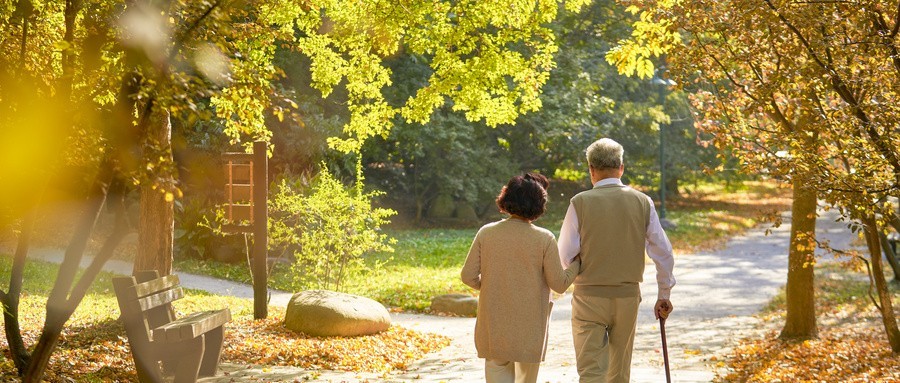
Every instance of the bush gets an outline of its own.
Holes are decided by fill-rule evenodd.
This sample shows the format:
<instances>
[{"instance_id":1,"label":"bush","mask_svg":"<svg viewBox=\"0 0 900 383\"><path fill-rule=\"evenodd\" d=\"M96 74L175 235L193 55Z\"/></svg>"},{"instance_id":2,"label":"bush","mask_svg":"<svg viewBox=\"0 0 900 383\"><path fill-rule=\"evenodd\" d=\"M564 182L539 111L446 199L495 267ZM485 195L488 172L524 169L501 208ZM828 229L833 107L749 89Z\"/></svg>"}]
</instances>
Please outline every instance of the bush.
<instances>
[{"instance_id":1,"label":"bush","mask_svg":"<svg viewBox=\"0 0 900 383\"><path fill-rule=\"evenodd\" d=\"M220 230L224 220L224 212L221 207L209 205L197 198L185 198L184 200L175 204L176 216L174 239L175 257L179 259L194 258L200 260L213 259L220 262L233 263L243 262L246 258L246 248L243 236L237 235L228 235Z\"/></svg>"},{"instance_id":2,"label":"bush","mask_svg":"<svg viewBox=\"0 0 900 383\"><path fill-rule=\"evenodd\" d=\"M394 210L372 207L372 198L379 192L365 193L360 182L352 187L346 187L323 166L323 170L312 183L311 192L307 197L302 194L297 186L283 180L277 186L269 203L270 216L269 227L271 249L290 249L295 259L292 268L295 290L312 286L324 289L340 290L344 277L350 272L364 267L363 257L370 252L381 251L392 252L395 241L381 231L381 226L390 222L386 219L395 214Z\"/></svg>"}]
</instances>

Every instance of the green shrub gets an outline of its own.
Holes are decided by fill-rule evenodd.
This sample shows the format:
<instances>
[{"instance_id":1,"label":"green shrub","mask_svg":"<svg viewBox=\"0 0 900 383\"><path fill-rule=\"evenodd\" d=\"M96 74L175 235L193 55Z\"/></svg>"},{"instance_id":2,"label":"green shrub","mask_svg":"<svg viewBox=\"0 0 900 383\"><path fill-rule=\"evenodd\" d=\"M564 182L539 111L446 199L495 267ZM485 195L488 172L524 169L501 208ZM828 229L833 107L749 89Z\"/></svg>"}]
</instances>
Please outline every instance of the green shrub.
<instances>
[{"instance_id":1,"label":"green shrub","mask_svg":"<svg viewBox=\"0 0 900 383\"><path fill-rule=\"evenodd\" d=\"M298 289L313 286L324 289L341 290L345 275L364 266L364 256L371 252L392 252L395 241L381 231L381 226L388 223L388 217L396 214L392 209L373 208L371 199L379 192L364 193L361 182L352 187L346 187L323 166L323 170L312 183L310 195L304 195L286 180L280 181L269 204L270 216L269 228L270 238L270 248L290 249L295 260L292 266L294 288Z\"/></svg>"},{"instance_id":2,"label":"green shrub","mask_svg":"<svg viewBox=\"0 0 900 383\"><path fill-rule=\"evenodd\" d=\"M208 201L204 201L198 198L186 198L181 202L175 202L175 217L174 246L176 259L214 260L227 263L238 263L246 261L246 246L244 237L240 235L230 235L222 231L222 226L225 222L224 209L220 206L210 205Z\"/></svg>"}]
</instances>

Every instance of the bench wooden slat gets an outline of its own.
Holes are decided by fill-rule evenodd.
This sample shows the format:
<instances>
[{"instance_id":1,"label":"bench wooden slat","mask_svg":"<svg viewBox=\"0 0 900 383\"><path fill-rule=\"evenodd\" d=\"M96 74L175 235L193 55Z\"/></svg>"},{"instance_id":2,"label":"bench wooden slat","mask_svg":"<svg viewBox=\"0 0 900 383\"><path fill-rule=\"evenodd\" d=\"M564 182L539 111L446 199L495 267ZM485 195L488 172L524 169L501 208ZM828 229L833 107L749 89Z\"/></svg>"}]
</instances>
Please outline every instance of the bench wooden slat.
<instances>
[{"instance_id":1,"label":"bench wooden slat","mask_svg":"<svg viewBox=\"0 0 900 383\"><path fill-rule=\"evenodd\" d=\"M161 291L171 289L177 286L180 282L180 281L177 275L168 275L166 276L135 285L134 287L136 298L142 298Z\"/></svg>"},{"instance_id":2,"label":"bench wooden slat","mask_svg":"<svg viewBox=\"0 0 900 383\"><path fill-rule=\"evenodd\" d=\"M168 304L176 300L184 297L183 289L179 286L172 289L164 291L138 299L138 303L142 311L145 311Z\"/></svg>"},{"instance_id":3,"label":"bench wooden slat","mask_svg":"<svg viewBox=\"0 0 900 383\"><path fill-rule=\"evenodd\" d=\"M172 343L194 338L211 330L231 321L230 310L226 309L221 310L207 311L194 313L159 327L153 330L153 342L159 342Z\"/></svg>"}]
</instances>

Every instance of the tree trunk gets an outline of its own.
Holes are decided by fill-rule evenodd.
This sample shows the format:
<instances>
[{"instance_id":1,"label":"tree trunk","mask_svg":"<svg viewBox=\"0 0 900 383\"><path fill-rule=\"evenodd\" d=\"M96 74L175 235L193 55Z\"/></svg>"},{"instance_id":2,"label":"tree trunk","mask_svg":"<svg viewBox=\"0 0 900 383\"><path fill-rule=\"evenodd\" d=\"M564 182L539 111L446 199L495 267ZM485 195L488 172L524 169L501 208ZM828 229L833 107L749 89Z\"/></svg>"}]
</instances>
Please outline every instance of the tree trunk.
<instances>
[{"instance_id":1,"label":"tree trunk","mask_svg":"<svg viewBox=\"0 0 900 383\"><path fill-rule=\"evenodd\" d=\"M46 321L37 344L33 352L31 361L28 367L27 372L23 378L23 383L37 383L43 381L43 376L49 364L50 358L58 343L64 324L70 315L65 315L63 310L52 309L48 305Z\"/></svg>"},{"instance_id":2,"label":"tree trunk","mask_svg":"<svg viewBox=\"0 0 900 383\"><path fill-rule=\"evenodd\" d=\"M415 222L418 223L422 222L423 216L424 207L424 203L421 198L417 196L415 199L416 205Z\"/></svg>"},{"instance_id":3,"label":"tree trunk","mask_svg":"<svg viewBox=\"0 0 900 383\"><path fill-rule=\"evenodd\" d=\"M157 107L153 107L147 125L147 140L143 147L145 160L157 165L154 172L149 176L150 181L140 185L140 215L138 252L134 264L133 272L148 270L157 270L161 276L171 274L173 259L174 205L171 140L171 125L168 111Z\"/></svg>"},{"instance_id":4,"label":"tree trunk","mask_svg":"<svg viewBox=\"0 0 900 383\"><path fill-rule=\"evenodd\" d=\"M671 170L667 172L665 185L666 191L666 195L669 197L676 197L680 196L679 185L679 176L673 175Z\"/></svg>"},{"instance_id":5,"label":"tree trunk","mask_svg":"<svg viewBox=\"0 0 900 383\"><path fill-rule=\"evenodd\" d=\"M781 339L809 339L817 337L814 284L816 205L817 198L815 190L805 187L801 178L795 178L793 184L793 193L790 248L789 253L789 264L786 293L787 314L784 327L780 335Z\"/></svg>"},{"instance_id":6,"label":"tree trunk","mask_svg":"<svg viewBox=\"0 0 900 383\"><path fill-rule=\"evenodd\" d=\"M889 242L887 235L883 231L879 231L879 238L881 247L885 257L888 261L890 265L894 275L893 280L895 282L900 282L900 262L898 262L897 255L894 251Z\"/></svg>"},{"instance_id":7,"label":"tree trunk","mask_svg":"<svg viewBox=\"0 0 900 383\"><path fill-rule=\"evenodd\" d=\"M13 14L18 14L21 16L22 24L22 34L20 40L20 50L19 55L20 73L24 74L24 70L26 63L25 58L27 50L27 45L30 19L34 11L34 7L31 0L19 0L16 4L16 8Z\"/></svg>"},{"instance_id":8,"label":"tree trunk","mask_svg":"<svg viewBox=\"0 0 900 383\"><path fill-rule=\"evenodd\" d=\"M889 220L889 224L899 233L900 233L900 212L899 212L892 215Z\"/></svg>"},{"instance_id":9,"label":"tree trunk","mask_svg":"<svg viewBox=\"0 0 900 383\"><path fill-rule=\"evenodd\" d=\"M24 269L36 212L30 211L23 221L21 234L19 238L10 276L9 291L4 293L0 292L0 302L3 306L4 328L9 350L18 373L21 377L25 374L29 362L30 356L23 340L19 320L19 305L24 276Z\"/></svg>"},{"instance_id":10,"label":"tree trunk","mask_svg":"<svg viewBox=\"0 0 900 383\"><path fill-rule=\"evenodd\" d=\"M38 342L35 347L23 381L27 383L41 381L65 323L71 315L80 300L73 305L68 297L89 239L102 208L106 201L109 186L113 176L113 164L107 160L101 163L101 168L91 189L86 207L77 226L66 252L47 302L47 312L43 329Z\"/></svg>"},{"instance_id":11,"label":"tree trunk","mask_svg":"<svg viewBox=\"0 0 900 383\"><path fill-rule=\"evenodd\" d=\"M57 345L65 324L70 318L82 301L88 290L101 271L103 266L112 256L115 250L130 230L127 222L124 204L124 194L120 194L118 199L113 207L116 211L116 225L114 230L106 240L100 251L83 273L68 295L68 299L63 298L63 303L52 306L48 304L46 321L40 337L30 361L27 372L24 377L24 382L41 382L43 374L49 364L50 358Z\"/></svg>"},{"instance_id":12,"label":"tree trunk","mask_svg":"<svg viewBox=\"0 0 900 383\"><path fill-rule=\"evenodd\" d=\"M882 315L883 322L893 354L900 353L900 335L892 304L891 295L888 289L881 260L880 241L877 224L873 216L867 215L862 220L865 230L866 241L871 259L872 272L880 305L879 309Z\"/></svg>"}]
</instances>

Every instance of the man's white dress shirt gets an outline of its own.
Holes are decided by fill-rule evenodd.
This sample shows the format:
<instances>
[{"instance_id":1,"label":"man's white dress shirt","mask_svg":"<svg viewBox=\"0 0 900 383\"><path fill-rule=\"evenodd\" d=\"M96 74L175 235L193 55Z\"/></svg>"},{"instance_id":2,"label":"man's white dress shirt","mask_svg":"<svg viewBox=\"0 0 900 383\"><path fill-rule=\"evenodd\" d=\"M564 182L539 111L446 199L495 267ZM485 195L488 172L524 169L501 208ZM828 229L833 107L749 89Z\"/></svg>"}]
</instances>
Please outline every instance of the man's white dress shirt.
<instances>
[{"instance_id":1,"label":"man's white dress shirt","mask_svg":"<svg viewBox=\"0 0 900 383\"><path fill-rule=\"evenodd\" d=\"M665 232L661 226L659 218L655 209L651 207L649 224L647 228L646 239L646 252L656 265L658 288L658 299L669 299L671 290L676 282L673 274L674 260L672 246ZM579 232L579 219L574 207L570 201L562 226L558 242L560 261L567 267L581 251L581 244ZM595 183L594 187L609 185L626 186L617 178L606 178ZM654 206L651 199L649 205Z\"/></svg>"}]
</instances>

